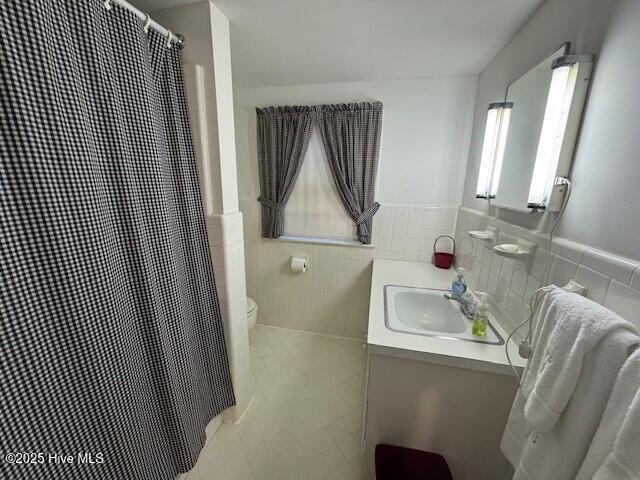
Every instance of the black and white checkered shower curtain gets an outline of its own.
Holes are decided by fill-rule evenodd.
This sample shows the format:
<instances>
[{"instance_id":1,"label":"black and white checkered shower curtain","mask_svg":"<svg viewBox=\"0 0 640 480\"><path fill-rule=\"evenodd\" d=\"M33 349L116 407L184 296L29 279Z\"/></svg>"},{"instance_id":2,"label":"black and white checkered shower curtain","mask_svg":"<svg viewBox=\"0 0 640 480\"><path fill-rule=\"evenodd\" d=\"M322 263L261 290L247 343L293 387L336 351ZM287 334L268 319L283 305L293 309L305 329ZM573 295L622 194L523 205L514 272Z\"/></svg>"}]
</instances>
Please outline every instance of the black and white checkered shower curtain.
<instances>
[{"instance_id":1,"label":"black and white checkered shower curtain","mask_svg":"<svg viewBox=\"0 0 640 480\"><path fill-rule=\"evenodd\" d=\"M108 11L101 0L1 0L0 11L0 479L64 479L147 480L168 479L191 467L204 441L204 427L210 419L234 403L223 330L209 253L182 77L179 49L165 47L166 40L154 31L143 31L143 22L118 5Z\"/></svg>"}]
</instances>

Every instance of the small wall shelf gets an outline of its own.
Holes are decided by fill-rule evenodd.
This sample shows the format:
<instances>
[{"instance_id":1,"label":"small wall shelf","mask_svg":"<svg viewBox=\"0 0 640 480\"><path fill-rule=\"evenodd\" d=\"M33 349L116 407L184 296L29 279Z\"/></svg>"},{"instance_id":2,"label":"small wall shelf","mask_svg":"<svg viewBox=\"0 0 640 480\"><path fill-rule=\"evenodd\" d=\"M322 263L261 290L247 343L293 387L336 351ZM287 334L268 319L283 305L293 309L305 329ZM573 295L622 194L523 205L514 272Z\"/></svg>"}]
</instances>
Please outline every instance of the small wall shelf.
<instances>
[{"instance_id":1,"label":"small wall shelf","mask_svg":"<svg viewBox=\"0 0 640 480\"><path fill-rule=\"evenodd\" d=\"M485 231L469 231L468 233L471 238L482 240L487 240L490 238L489 234Z\"/></svg>"},{"instance_id":2,"label":"small wall shelf","mask_svg":"<svg viewBox=\"0 0 640 480\"><path fill-rule=\"evenodd\" d=\"M515 244L502 244L494 246L494 251L501 256L514 259L525 264L526 269L528 274L530 270L536 248L536 244L533 243L519 237Z\"/></svg>"},{"instance_id":3,"label":"small wall shelf","mask_svg":"<svg viewBox=\"0 0 640 480\"><path fill-rule=\"evenodd\" d=\"M472 238L483 241L488 242L494 247L496 240L498 237L498 229L489 225L485 230L479 231L481 230L473 230L468 232L468 235Z\"/></svg>"}]
</instances>

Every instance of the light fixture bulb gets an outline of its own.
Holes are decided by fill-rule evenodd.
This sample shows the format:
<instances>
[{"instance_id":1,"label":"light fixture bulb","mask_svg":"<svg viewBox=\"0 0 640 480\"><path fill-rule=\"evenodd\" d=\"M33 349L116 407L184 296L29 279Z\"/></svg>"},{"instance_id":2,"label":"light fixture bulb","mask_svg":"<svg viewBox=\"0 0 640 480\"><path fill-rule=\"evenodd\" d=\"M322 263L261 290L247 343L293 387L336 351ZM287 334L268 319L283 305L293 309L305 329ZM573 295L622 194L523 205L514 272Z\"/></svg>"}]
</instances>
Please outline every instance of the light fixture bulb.
<instances>
[{"instance_id":1,"label":"light fixture bulb","mask_svg":"<svg viewBox=\"0 0 640 480\"><path fill-rule=\"evenodd\" d=\"M579 64L573 64L559 66L553 70L537 151L535 164L528 197L528 206L535 208L545 208L551 195L558 165L577 77Z\"/></svg>"},{"instance_id":2,"label":"light fixture bulb","mask_svg":"<svg viewBox=\"0 0 640 480\"><path fill-rule=\"evenodd\" d=\"M476 193L476 198L490 198L495 197L499 184L508 130L511 109L514 104L506 102L490 104L488 110L479 172Z\"/></svg>"}]
</instances>

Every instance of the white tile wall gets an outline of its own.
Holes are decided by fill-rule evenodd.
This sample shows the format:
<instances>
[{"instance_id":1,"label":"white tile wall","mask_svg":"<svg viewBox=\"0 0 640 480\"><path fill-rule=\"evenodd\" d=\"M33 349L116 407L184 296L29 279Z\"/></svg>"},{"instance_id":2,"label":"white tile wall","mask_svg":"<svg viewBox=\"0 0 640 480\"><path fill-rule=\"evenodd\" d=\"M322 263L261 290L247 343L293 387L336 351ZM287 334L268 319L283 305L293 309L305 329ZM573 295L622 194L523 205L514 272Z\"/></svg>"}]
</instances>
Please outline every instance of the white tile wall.
<instances>
[{"instance_id":1,"label":"white tile wall","mask_svg":"<svg viewBox=\"0 0 640 480\"><path fill-rule=\"evenodd\" d=\"M225 329L225 333L236 402L236 406L225 411L224 416L227 421L236 423L252 400L249 342L246 313L246 287L243 230L243 220L240 212L230 214L212 215L207 218L210 246L218 295Z\"/></svg>"},{"instance_id":2,"label":"white tile wall","mask_svg":"<svg viewBox=\"0 0 640 480\"><path fill-rule=\"evenodd\" d=\"M605 306L615 311L623 317L630 319L635 319L636 325L640 326L640 322L637 321L640 319L640 292L628 285L625 285L612 278L604 303Z\"/></svg>"},{"instance_id":3,"label":"white tile wall","mask_svg":"<svg viewBox=\"0 0 640 480\"><path fill-rule=\"evenodd\" d=\"M394 205L382 205L374 219L374 248L302 244L260 239L260 212L258 203L254 201L241 202L245 224L246 239L245 246L247 294L255 300L258 306L258 323L339 336L359 338L366 332L368 314L371 266L373 257L415 261L430 261L434 239L440 234L453 234L457 207L429 207ZM288 267L291 256L303 256L309 258L309 270L303 274L292 274Z\"/></svg>"},{"instance_id":4,"label":"white tile wall","mask_svg":"<svg viewBox=\"0 0 640 480\"><path fill-rule=\"evenodd\" d=\"M554 238L549 261L548 236L519 227L483 213L463 207L459 209L456 231L456 239L461 248L458 264L468 270L467 278L473 290L486 291L490 294L494 315L509 329L520 323L528 312L528 302L533 292L541 286L545 267L549 269L547 282L562 286L571 278L588 288L588 297L596 302L604 305L640 327L640 261L624 258L561 238ZM531 269L528 273L523 263L497 256L489 247L488 243L468 237L467 232L471 230L482 230L491 224L500 230L499 243L513 243L520 237L535 243L537 247Z\"/></svg>"}]
</instances>

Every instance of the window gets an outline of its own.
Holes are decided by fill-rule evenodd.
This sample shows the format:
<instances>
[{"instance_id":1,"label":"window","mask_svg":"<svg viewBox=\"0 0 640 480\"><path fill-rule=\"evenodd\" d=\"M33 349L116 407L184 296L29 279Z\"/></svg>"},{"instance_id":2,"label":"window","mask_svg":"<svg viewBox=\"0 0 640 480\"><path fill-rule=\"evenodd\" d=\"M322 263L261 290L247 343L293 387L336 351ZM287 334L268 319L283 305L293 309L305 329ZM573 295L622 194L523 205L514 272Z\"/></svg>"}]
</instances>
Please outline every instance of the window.
<instances>
[{"instance_id":1,"label":"window","mask_svg":"<svg viewBox=\"0 0 640 480\"><path fill-rule=\"evenodd\" d=\"M333 179L318 128L314 127L312 134L299 175L289 199L285 207L285 237L308 237L316 239L326 239L344 241L356 241L356 229L353 221L346 212L343 206Z\"/></svg>"}]
</instances>

